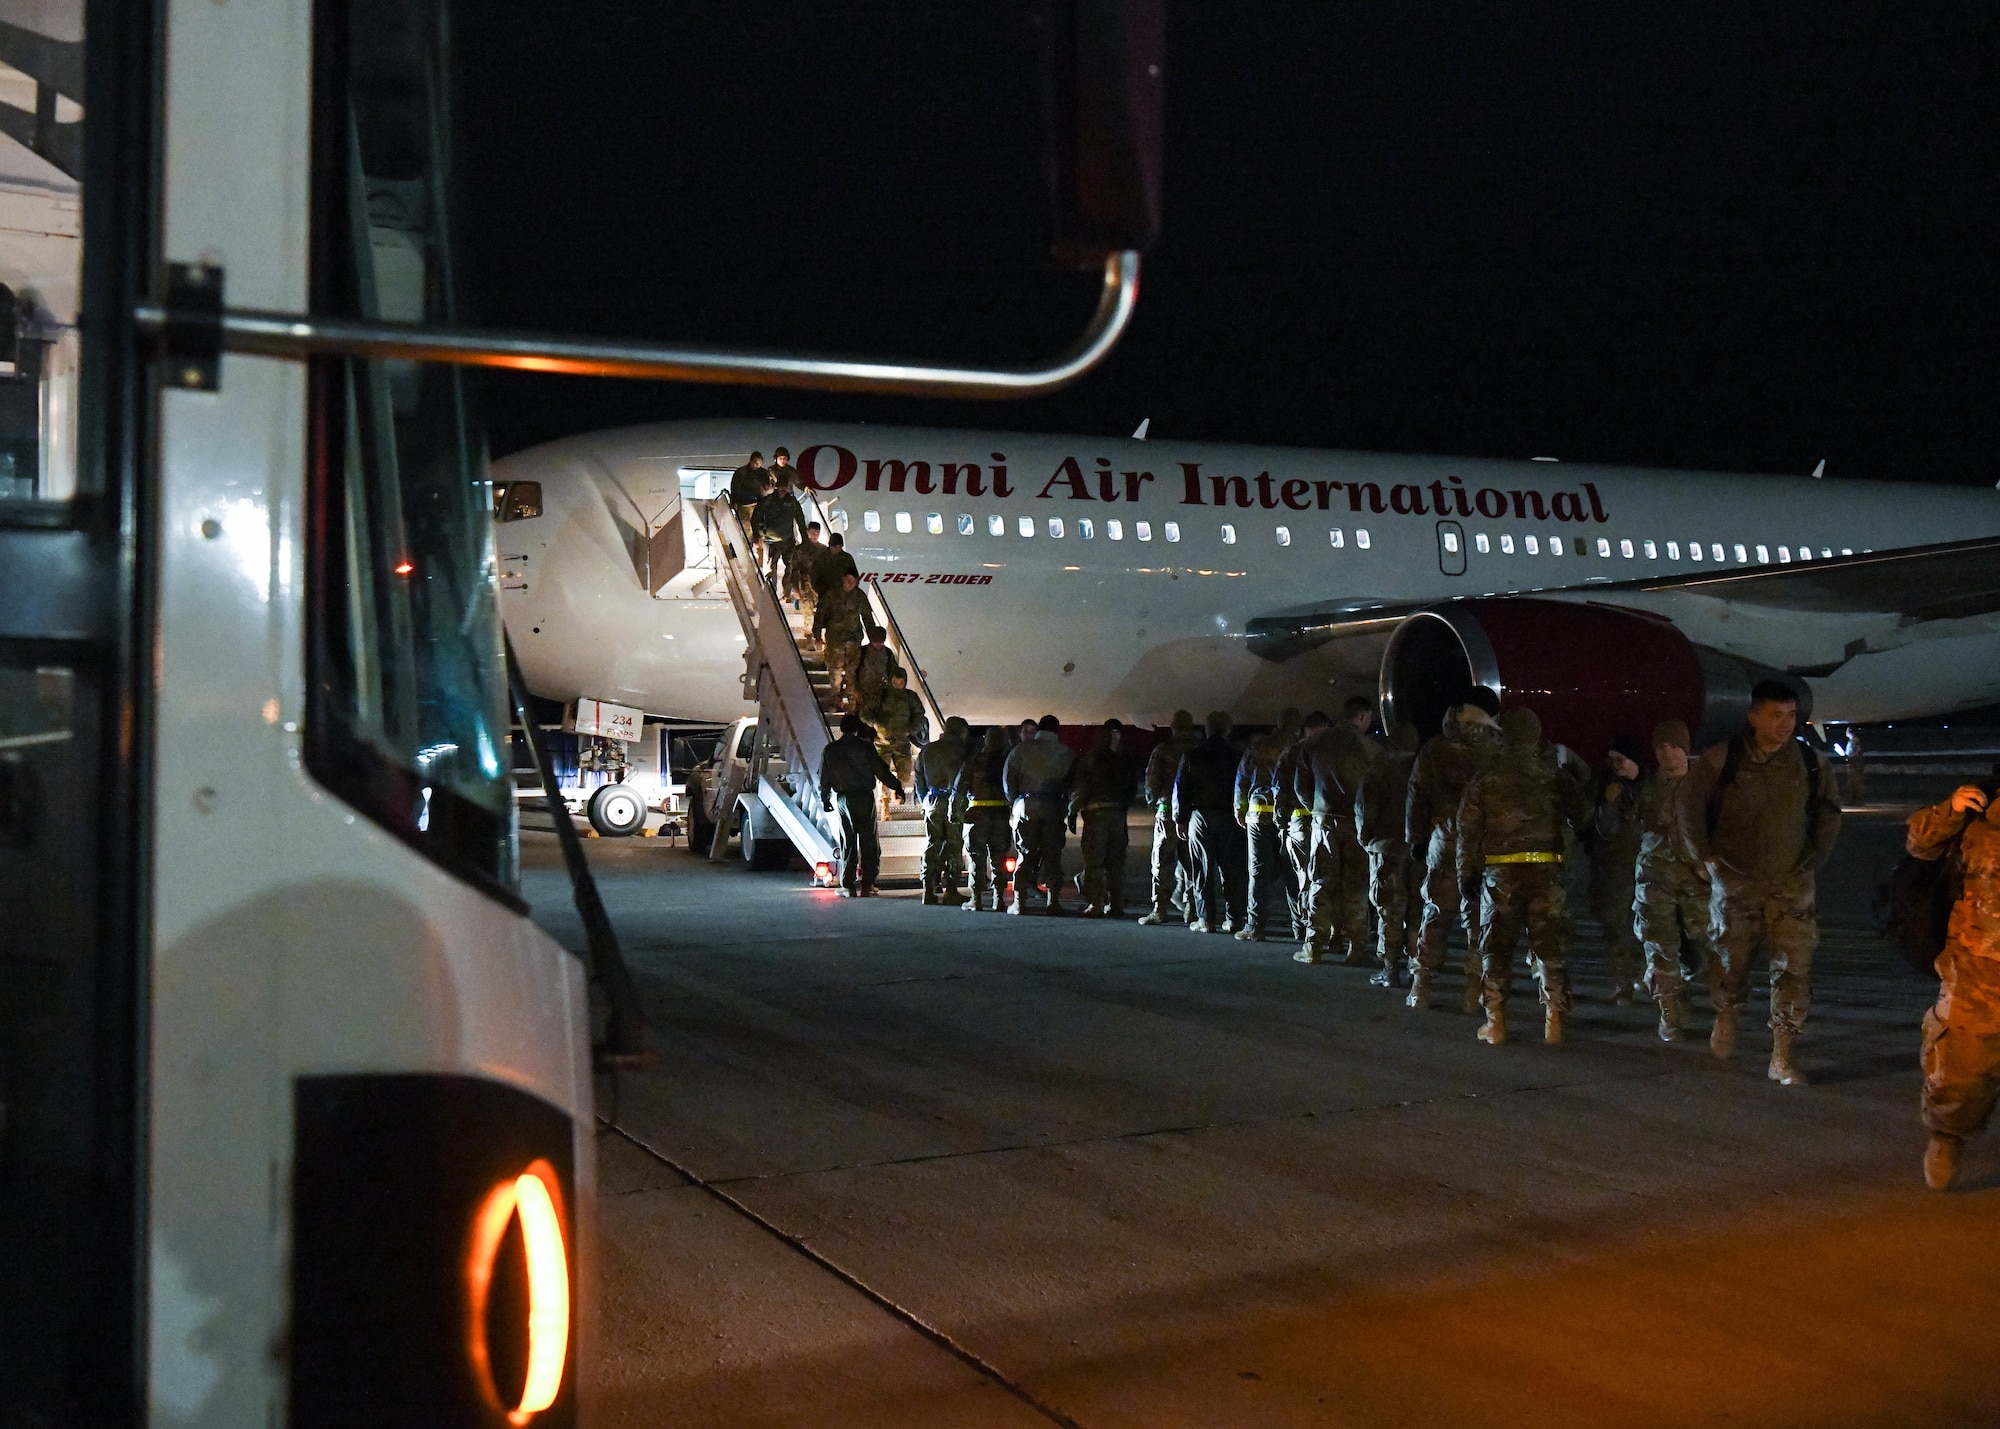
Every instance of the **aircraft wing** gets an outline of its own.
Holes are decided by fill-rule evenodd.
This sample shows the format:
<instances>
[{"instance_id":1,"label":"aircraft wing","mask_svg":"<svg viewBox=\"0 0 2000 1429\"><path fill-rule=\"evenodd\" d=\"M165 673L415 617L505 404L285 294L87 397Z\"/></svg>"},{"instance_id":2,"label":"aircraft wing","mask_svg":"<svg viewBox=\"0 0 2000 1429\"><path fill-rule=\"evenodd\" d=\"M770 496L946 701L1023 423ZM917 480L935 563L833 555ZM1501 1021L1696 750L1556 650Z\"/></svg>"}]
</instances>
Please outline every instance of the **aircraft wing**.
<instances>
[{"instance_id":1,"label":"aircraft wing","mask_svg":"<svg viewBox=\"0 0 2000 1429\"><path fill-rule=\"evenodd\" d=\"M1766 609L1827 614L1891 614L1911 623L1964 618L2000 612L2000 536L1975 540L1873 552L1816 561L1691 572L1625 581L1600 581L1486 594L1493 599L1521 596L1598 600L1620 594L1682 594ZM1281 661L1333 640L1382 631L1417 611L1435 608L1441 601L1383 602L1349 601L1255 618L1247 626L1249 649L1268 659Z\"/></svg>"}]
</instances>

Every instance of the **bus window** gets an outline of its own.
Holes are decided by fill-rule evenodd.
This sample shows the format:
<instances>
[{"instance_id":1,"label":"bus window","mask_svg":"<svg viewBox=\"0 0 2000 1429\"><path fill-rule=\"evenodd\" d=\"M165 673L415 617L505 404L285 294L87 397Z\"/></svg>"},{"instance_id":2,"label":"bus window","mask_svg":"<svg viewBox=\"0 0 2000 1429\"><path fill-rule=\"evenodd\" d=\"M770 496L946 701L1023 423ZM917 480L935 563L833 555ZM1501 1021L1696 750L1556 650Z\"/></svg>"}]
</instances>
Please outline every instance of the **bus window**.
<instances>
[{"instance_id":1,"label":"bus window","mask_svg":"<svg viewBox=\"0 0 2000 1429\"><path fill-rule=\"evenodd\" d=\"M342 799L458 875L510 899L515 872L507 754L510 719L495 582L494 524L485 505L484 441L468 384L455 369L404 362L322 358L311 368L313 521L308 536L309 697L304 748L308 772ZM344 92L318 107L313 140L319 152L312 230L315 309L344 315L448 323L457 320L445 244L447 195L424 24L361 24L358 11L345 55ZM513 483L505 495L501 519L525 519L541 510L535 483Z\"/></svg>"},{"instance_id":2,"label":"bus window","mask_svg":"<svg viewBox=\"0 0 2000 1429\"><path fill-rule=\"evenodd\" d=\"M497 483L494 488L495 518L502 523L537 518L542 514L542 491L540 482L520 480L508 483Z\"/></svg>"}]
</instances>

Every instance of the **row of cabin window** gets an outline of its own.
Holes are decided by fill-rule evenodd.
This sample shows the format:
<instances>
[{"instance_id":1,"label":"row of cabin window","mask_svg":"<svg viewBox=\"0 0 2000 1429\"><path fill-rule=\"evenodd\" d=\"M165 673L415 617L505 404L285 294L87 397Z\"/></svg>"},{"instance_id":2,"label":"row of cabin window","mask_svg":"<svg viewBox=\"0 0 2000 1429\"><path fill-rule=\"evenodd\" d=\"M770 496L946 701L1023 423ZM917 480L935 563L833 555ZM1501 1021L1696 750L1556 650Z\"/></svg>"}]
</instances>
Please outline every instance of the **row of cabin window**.
<instances>
[{"instance_id":1,"label":"row of cabin window","mask_svg":"<svg viewBox=\"0 0 2000 1429\"><path fill-rule=\"evenodd\" d=\"M1771 564L1771 547L1767 544L1713 543L1706 548L1716 563L1727 563L1732 552L1737 564L1757 564ZM1658 541L1618 538L1615 553L1625 559L1636 559L1642 548L1645 559L1660 560ZM1105 538L1116 541L1125 539L1124 521L1113 517L1103 522ZM1077 518L1074 523L1077 538L1091 540L1097 536L1094 518ZM1064 517L1048 517L1045 524L1049 538L1063 539L1068 528ZM1521 538L1521 553L1543 555L1543 539L1531 533ZM993 536L1007 535L1007 518L993 513L987 517L988 533ZM894 529L907 535L915 529L911 512L894 512ZM1152 522L1132 522L1133 537L1143 543L1153 539ZM1595 537L1595 554L1602 559L1614 556L1613 538ZM927 533L944 534L944 516L929 512L924 518ZM960 535L975 535L976 519L968 513L957 516L957 529ZM1035 518L1017 517L1018 535L1032 539L1037 533ZM1179 522L1162 522L1162 534L1170 544L1182 540ZM1491 554L1494 540L1483 532L1474 534L1474 549L1481 554ZM1497 536L1499 553L1516 555L1516 538L1510 533ZM1698 540L1687 543L1687 561L1697 563L1704 561L1704 544ZM879 511L863 511L863 529L872 532L882 529ZM1446 553L1455 554L1460 550L1459 534L1448 530L1441 535ZM1565 541L1561 535L1549 535L1546 546L1549 556L1565 554ZM1571 537L1575 554L1586 557L1591 551L1592 538ZM1291 528L1279 524L1274 532L1277 545L1292 545ZM1366 528L1355 529L1354 546L1368 550L1372 541ZM1795 559L1791 545L1777 545L1777 564L1791 563ZM1341 548L1347 543L1342 527L1329 529L1330 547ZM1681 542L1665 541L1666 560L1681 561ZM1219 528L1225 545L1237 543L1236 526L1226 523ZM1800 561L1813 560L1813 546L1801 543L1795 558ZM833 519L836 529L846 529L846 513L836 510ZM1833 547L1821 546L1819 559L1833 558ZM1853 555L1853 548L1841 548L1840 555Z\"/></svg>"},{"instance_id":2,"label":"row of cabin window","mask_svg":"<svg viewBox=\"0 0 2000 1429\"><path fill-rule=\"evenodd\" d=\"M1076 518L1073 522L1060 517L1048 517L1044 523L1048 538L1063 540L1073 527L1077 539L1096 540L1100 523L1093 518ZM1127 523L1117 517L1101 521L1103 537L1113 541L1126 540ZM1130 535L1140 543L1154 540L1154 524L1148 520L1130 522ZM1008 519L997 513L986 517L987 534L998 537L1008 535ZM1168 543L1179 543L1183 537L1180 522L1166 521L1160 524L1160 533ZM914 518L909 511L893 513L894 530L905 535L914 531ZM870 533L882 530L881 512L866 509L862 514L862 528ZM944 518L941 513L928 513L923 517L926 532L933 535L944 534ZM1019 537L1034 538L1037 534L1036 518L1021 516L1015 519ZM955 520L959 535L974 535L978 529L975 516L960 513ZM1361 549L1369 548L1372 540L1366 528L1354 531L1354 544ZM837 531L847 529L847 514L837 508L829 518ZM1339 548L1346 544L1344 532L1337 527L1330 532L1331 545ZM1279 527L1276 534L1279 545L1291 544L1290 528ZM1234 526L1223 526L1224 542L1235 543Z\"/></svg>"}]
</instances>

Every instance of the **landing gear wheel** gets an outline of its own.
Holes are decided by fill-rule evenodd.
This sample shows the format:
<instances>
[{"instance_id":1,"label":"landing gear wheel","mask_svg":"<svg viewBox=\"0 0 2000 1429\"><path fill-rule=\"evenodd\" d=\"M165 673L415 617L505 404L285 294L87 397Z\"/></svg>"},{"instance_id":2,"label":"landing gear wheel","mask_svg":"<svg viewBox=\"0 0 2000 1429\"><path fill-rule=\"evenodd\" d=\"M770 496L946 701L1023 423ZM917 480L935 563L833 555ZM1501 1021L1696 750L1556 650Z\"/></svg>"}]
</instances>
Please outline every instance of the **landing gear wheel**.
<instances>
[{"instance_id":1,"label":"landing gear wheel","mask_svg":"<svg viewBox=\"0 0 2000 1429\"><path fill-rule=\"evenodd\" d=\"M608 784L594 791L587 804L587 816L593 828L604 837L622 837L634 835L644 826L647 806L638 792L625 784Z\"/></svg>"}]
</instances>

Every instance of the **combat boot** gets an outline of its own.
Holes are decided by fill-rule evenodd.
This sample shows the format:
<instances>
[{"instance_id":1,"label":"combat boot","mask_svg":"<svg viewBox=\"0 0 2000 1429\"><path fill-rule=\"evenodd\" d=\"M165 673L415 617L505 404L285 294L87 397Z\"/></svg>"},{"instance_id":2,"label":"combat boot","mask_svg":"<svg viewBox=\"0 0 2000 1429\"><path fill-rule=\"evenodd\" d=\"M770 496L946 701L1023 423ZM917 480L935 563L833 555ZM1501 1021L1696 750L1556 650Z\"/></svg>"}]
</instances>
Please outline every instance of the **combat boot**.
<instances>
[{"instance_id":1,"label":"combat boot","mask_svg":"<svg viewBox=\"0 0 2000 1429\"><path fill-rule=\"evenodd\" d=\"M1672 1042L1683 1039L1686 1016L1685 1006L1679 994L1673 994L1659 999L1659 1011L1658 1034L1662 1041Z\"/></svg>"},{"instance_id":2,"label":"combat boot","mask_svg":"<svg viewBox=\"0 0 2000 1429\"><path fill-rule=\"evenodd\" d=\"M1612 1000L1614 1006L1624 1007L1633 1005L1634 1001L1633 989L1630 981L1620 976L1615 982Z\"/></svg>"},{"instance_id":3,"label":"combat boot","mask_svg":"<svg viewBox=\"0 0 2000 1429\"><path fill-rule=\"evenodd\" d=\"M946 888L939 897L939 903L943 906L963 906L967 901L966 895L956 888Z\"/></svg>"},{"instance_id":4,"label":"combat boot","mask_svg":"<svg viewBox=\"0 0 2000 1429\"><path fill-rule=\"evenodd\" d=\"M986 911L984 907L984 897L976 888L969 898L962 900L962 911L975 913Z\"/></svg>"},{"instance_id":5,"label":"combat boot","mask_svg":"<svg viewBox=\"0 0 2000 1429\"><path fill-rule=\"evenodd\" d=\"M1317 964L1322 961L1320 952L1309 941L1302 944L1293 956L1295 961L1305 964Z\"/></svg>"},{"instance_id":6,"label":"combat boot","mask_svg":"<svg viewBox=\"0 0 2000 1429\"><path fill-rule=\"evenodd\" d=\"M1205 934L1212 930L1206 921L1196 919L1187 924L1188 929L1193 932Z\"/></svg>"},{"instance_id":7,"label":"combat boot","mask_svg":"<svg viewBox=\"0 0 2000 1429\"><path fill-rule=\"evenodd\" d=\"M1932 1132L1923 1162L1924 1180L1930 1189L1941 1192L1949 1188L1955 1178L1963 1143L1961 1138L1944 1133Z\"/></svg>"},{"instance_id":8,"label":"combat boot","mask_svg":"<svg viewBox=\"0 0 2000 1429\"><path fill-rule=\"evenodd\" d=\"M1051 888L1046 892L1045 913L1050 916L1062 916L1065 911L1060 902L1059 894L1055 888Z\"/></svg>"},{"instance_id":9,"label":"combat boot","mask_svg":"<svg viewBox=\"0 0 2000 1429\"><path fill-rule=\"evenodd\" d=\"M1239 940L1249 942L1261 942L1265 940L1265 936L1261 930L1253 926L1247 924L1233 935Z\"/></svg>"},{"instance_id":10,"label":"combat boot","mask_svg":"<svg viewBox=\"0 0 2000 1429\"><path fill-rule=\"evenodd\" d=\"M1552 1006L1545 1009L1544 1036L1545 1045L1561 1045L1564 1040L1565 1019L1562 1012Z\"/></svg>"},{"instance_id":11,"label":"combat boot","mask_svg":"<svg viewBox=\"0 0 2000 1429\"><path fill-rule=\"evenodd\" d=\"M923 906L939 906L943 901L940 895L933 889L926 887L923 891L921 901Z\"/></svg>"},{"instance_id":12,"label":"combat boot","mask_svg":"<svg viewBox=\"0 0 2000 1429\"><path fill-rule=\"evenodd\" d=\"M1786 1086L1809 1086L1809 1080L1791 1060L1795 1035L1791 1030L1780 1028L1773 1031L1773 1050L1766 1074L1770 1080Z\"/></svg>"},{"instance_id":13,"label":"combat boot","mask_svg":"<svg viewBox=\"0 0 2000 1429\"><path fill-rule=\"evenodd\" d=\"M1406 1006L1411 1009L1421 1011L1427 1010L1429 995L1429 979L1427 974L1420 969L1413 974L1409 990L1405 999Z\"/></svg>"},{"instance_id":14,"label":"combat boot","mask_svg":"<svg viewBox=\"0 0 2000 1429\"><path fill-rule=\"evenodd\" d=\"M1017 916L1023 915L1026 911L1024 895L1017 893L1011 903L1006 903L1004 909L1007 914Z\"/></svg>"},{"instance_id":15,"label":"combat boot","mask_svg":"<svg viewBox=\"0 0 2000 1429\"><path fill-rule=\"evenodd\" d=\"M1507 1039L1504 1005L1495 1003L1485 1009L1486 1015L1485 1021L1476 1034L1478 1040L1492 1046L1502 1046Z\"/></svg>"},{"instance_id":16,"label":"combat boot","mask_svg":"<svg viewBox=\"0 0 2000 1429\"><path fill-rule=\"evenodd\" d=\"M1710 1051L1718 1060L1727 1061L1732 1057L1737 1035L1737 1013L1733 1008L1717 1008L1709 1040Z\"/></svg>"},{"instance_id":17,"label":"combat boot","mask_svg":"<svg viewBox=\"0 0 2000 1429\"><path fill-rule=\"evenodd\" d=\"M1468 970L1466 982L1461 996L1460 1009L1461 1015L1469 1016L1479 1012L1481 1005L1481 986L1480 979Z\"/></svg>"},{"instance_id":18,"label":"combat boot","mask_svg":"<svg viewBox=\"0 0 2000 1429\"><path fill-rule=\"evenodd\" d=\"M1138 923L1143 926L1162 926L1169 922L1171 915L1168 908L1162 905L1155 905L1152 910L1138 919Z\"/></svg>"}]
</instances>

